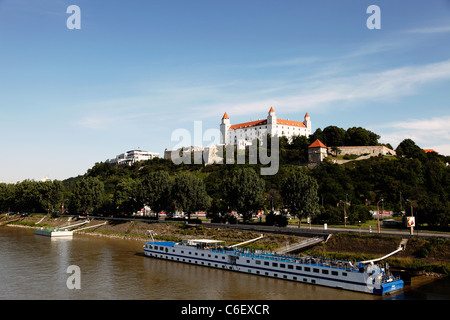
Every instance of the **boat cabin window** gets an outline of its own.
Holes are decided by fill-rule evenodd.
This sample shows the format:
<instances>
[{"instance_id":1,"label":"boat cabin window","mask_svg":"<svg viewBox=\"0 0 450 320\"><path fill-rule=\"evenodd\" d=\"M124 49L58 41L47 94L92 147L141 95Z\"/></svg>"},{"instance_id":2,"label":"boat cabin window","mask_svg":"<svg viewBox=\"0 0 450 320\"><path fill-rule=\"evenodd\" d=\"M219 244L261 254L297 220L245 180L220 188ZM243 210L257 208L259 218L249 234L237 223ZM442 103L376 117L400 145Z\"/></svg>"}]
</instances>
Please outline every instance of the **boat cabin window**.
<instances>
[{"instance_id":1,"label":"boat cabin window","mask_svg":"<svg viewBox=\"0 0 450 320\"><path fill-rule=\"evenodd\" d=\"M318 273L319 273L319 269L317 268L313 268L313 272Z\"/></svg>"},{"instance_id":2,"label":"boat cabin window","mask_svg":"<svg viewBox=\"0 0 450 320\"><path fill-rule=\"evenodd\" d=\"M269 262L265 261L264 260L264 265L267 266L269 266Z\"/></svg>"},{"instance_id":3,"label":"boat cabin window","mask_svg":"<svg viewBox=\"0 0 450 320\"><path fill-rule=\"evenodd\" d=\"M336 271L331 271L331 274L335 276L338 276L338 272Z\"/></svg>"},{"instance_id":4,"label":"boat cabin window","mask_svg":"<svg viewBox=\"0 0 450 320\"><path fill-rule=\"evenodd\" d=\"M285 268L285 264L280 264L280 266L281 268Z\"/></svg>"},{"instance_id":5,"label":"boat cabin window","mask_svg":"<svg viewBox=\"0 0 450 320\"><path fill-rule=\"evenodd\" d=\"M305 267L304 270L306 271L310 271L310 267Z\"/></svg>"},{"instance_id":6,"label":"boat cabin window","mask_svg":"<svg viewBox=\"0 0 450 320\"><path fill-rule=\"evenodd\" d=\"M272 263L273 268L274 267L277 267L278 265L278 263Z\"/></svg>"},{"instance_id":7,"label":"boat cabin window","mask_svg":"<svg viewBox=\"0 0 450 320\"><path fill-rule=\"evenodd\" d=\"M329 274L329 270L323 269L322 272L322 274Z\"/></svg>"}]
</instances>

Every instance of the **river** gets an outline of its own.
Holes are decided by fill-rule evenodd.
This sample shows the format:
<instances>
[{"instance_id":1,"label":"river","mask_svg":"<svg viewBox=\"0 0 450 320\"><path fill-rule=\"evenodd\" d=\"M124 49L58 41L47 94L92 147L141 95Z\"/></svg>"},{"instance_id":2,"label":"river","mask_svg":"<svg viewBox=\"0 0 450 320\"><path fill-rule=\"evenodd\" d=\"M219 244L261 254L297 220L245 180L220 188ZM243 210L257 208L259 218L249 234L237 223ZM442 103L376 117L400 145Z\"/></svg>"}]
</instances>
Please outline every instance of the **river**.
<instances>
[{"instance_id":1,"label":"river","mask_svg":"<svg viewBox=\"0 0 450 320\"><path fill-rule=\"evenodd\" d=\"M0 300L121 300L125 299L142 300L336 300L421 299L425 300L450 299L449 283L448 279L432 281L428 279L421 280L418 286L406 289L402 292L381 298L371 295L269 278L150 258L143 256L142 246L145 241L127 240L78 234L69 239L53 238L34 235L34 229L3 226L0 230ZM76 273L68 272L69 266L79 266L79 289L69 289L67 282Z\"/></svg>"}]
</instances>

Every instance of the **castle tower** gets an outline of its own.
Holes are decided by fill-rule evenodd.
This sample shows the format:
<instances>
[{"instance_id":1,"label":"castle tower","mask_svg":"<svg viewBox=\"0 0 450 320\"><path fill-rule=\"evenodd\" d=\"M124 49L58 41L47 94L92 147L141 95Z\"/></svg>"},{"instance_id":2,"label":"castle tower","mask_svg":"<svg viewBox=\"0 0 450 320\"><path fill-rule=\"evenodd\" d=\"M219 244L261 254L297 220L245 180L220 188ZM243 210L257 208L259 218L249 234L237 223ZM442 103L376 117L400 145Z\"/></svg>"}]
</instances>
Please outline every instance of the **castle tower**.
<instances>
[{"instance_id":1,"label":"castle tower","mask_svg":"<svg viewBox=\"0 0 450 320\"><path fill-rule=\"evenodd\" d=\"M268 131L269 134L274 135L276 132L277 119L273 107L271 107L269 111L267 119Z\"/></svg>"},{"instance_id":2,"label":"castle tower","mask_svg":"<svg viewBox=\"0 0 450 320\"><path fill-rule=\"evenodd\" d=\"M222 121L220 127L221 136L220 140L221 144L226 144L231 142L227 141L227 133L231 126L229 117L226 112L225 113L222 118Z\"/></svg>"},{"instance_id":3,"label":"castle tower","mask_svg":"<svg viewBox=\"0 0 450 320\"><path fill-rule=\"evenodd\" d=\"M308 113L306 113L304 119L304 121L303 122L306 128L307 132L307 137L308 137L312 134L311 129L311 122L310 117Z\"/></svg>"},{"instance_id":4,"label":"castle tower","mask_svg":"<svg viewBox=\"0 0 450 320\"><path fill-rule=\"evenodd\" d=\"M317 139L316 141L311 144L308 148L308 167L312 168L317 166L321 164L324 159L326 158L328 149L321 141Z\"/></svg>"}]
</instances>

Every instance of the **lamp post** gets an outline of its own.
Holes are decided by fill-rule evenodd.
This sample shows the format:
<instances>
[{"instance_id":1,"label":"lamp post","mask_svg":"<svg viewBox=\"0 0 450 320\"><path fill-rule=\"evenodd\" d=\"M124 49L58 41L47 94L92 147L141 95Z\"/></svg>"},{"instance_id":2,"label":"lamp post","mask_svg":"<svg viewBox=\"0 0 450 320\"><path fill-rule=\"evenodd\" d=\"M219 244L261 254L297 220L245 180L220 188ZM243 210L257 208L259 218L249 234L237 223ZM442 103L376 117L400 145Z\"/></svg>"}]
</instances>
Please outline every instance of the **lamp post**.
<instances>
[{"instance_id":1,"label":"lamp post","mask_svg":"<svg viewBox=\"0 0 450 320\"><path fill-rule=\"evenodd\" d=\"M345 202L342 200L340 200L339 203L344 203L344 228L346 228L346 218L347 220L346 211L346 205L347 199Z\"/></svg>"},{"instance_id":2,"label":"lamp post","mask_svg":"<svg viewBox=\"0 0 450 320\"><path fill-rule=\"evenodd\" d=\"M380 228L379 213L379 203L384 201L382 200L384 199L382 199L378 201L377 204L377 219L378 233L380 233Z\"/></svg>"}]
</instances>

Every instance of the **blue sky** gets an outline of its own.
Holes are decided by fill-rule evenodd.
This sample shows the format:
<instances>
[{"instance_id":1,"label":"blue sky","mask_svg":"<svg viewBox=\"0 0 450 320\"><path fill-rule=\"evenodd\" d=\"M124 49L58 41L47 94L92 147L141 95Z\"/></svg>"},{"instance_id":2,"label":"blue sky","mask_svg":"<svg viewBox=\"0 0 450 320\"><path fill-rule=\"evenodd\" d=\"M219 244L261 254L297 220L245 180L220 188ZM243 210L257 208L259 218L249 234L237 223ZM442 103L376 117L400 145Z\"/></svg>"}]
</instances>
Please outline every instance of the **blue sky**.
<instances>
[{"instance_id":1,"label":"blue sky","mask_svg":"<svg viewBox=\"0 0 450 320\"><path fill-rule=\"evenodd\" d=\"M344 128L362 126L380 134L382 142L390 143L395 149L404 138L410 138L423 148L430 148L450 156L450 1L362 0L271 1L259 0L158 0L98 0L80 1L44 0L40 1L0 0L0 181L13 182L29 179L39 180L45 176L60 180L83 174L96 163L135 148L161 153L179 143L170 139L176 129L193 131L194 121L202 121L203 130L218 128L223 113L227 112L233 124L265 117L272 105L278 117L302 121L306 111L311 117L313 129L334 125ZM68 5L78 5L81 10L81 30L69 30L66 25ZM368 5L377 5L381 10L381 30L369 30L366 25Z\"/></svg>"}]
</instances>

